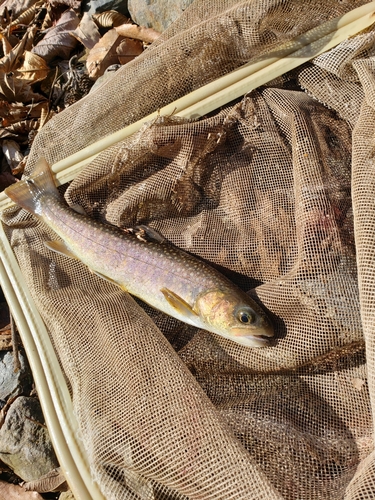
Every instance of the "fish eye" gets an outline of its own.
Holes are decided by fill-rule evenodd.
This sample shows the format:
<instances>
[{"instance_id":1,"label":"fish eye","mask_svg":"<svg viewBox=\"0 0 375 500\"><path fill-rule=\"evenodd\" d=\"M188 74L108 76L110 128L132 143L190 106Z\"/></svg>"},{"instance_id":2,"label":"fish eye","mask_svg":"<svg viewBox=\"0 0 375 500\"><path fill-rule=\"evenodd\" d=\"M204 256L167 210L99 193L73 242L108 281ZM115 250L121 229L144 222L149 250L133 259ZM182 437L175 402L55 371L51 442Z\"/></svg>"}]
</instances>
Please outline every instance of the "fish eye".
<instances>
[{"instance_id":1,"label":"fish eye","mask_svg":"<svg viewBox=\"0 0 375 500\"><path fill-rule=\"evenodd\" d=\"M237 316L240 322L244 324L249 324L253 322L254 320L254 319L251 313L247 312L249 311L240 310L237 314Z\"/></svg>"}]
</instances>

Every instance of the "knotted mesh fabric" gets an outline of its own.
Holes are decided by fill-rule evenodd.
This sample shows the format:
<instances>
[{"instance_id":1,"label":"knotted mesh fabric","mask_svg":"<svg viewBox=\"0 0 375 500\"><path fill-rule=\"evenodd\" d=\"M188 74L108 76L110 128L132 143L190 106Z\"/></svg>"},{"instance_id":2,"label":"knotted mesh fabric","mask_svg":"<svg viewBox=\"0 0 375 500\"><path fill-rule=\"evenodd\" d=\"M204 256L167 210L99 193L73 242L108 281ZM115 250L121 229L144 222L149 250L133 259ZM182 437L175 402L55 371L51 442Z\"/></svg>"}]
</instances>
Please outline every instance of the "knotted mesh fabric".
<instances>
[{"instance_id":1,"label":"knotted mesh fabric","mask_svg":"<svg viewBox=\"0 0 375 500\"><path fill-rule=\"evenodd\" d=\"M260 349L246 348L204 331L199 331L148 307L92 273L79 262L51 253L42 242L55 238L50 230L21 210L4 215L9 238L39 310L49 330L72 395L93 476L108 499L343 499L369 499L375 496L373 429L374 381L375 183L374 150L375 100L374 29L368 31L201 120L192 122L162 116L129 138L101 153L70 185L64 195L68 203L82 206L89 216L123 228L147 223L176 245L214 264L268 309L276 331L274 345ZM182 17L136 60L120 69L112 80L47 123L34 142L28 166L29 174L40 155L53 163L291 39L366 2L306 1L293 0L213 1L195 0Z\"/></svg>"}]
</instances>

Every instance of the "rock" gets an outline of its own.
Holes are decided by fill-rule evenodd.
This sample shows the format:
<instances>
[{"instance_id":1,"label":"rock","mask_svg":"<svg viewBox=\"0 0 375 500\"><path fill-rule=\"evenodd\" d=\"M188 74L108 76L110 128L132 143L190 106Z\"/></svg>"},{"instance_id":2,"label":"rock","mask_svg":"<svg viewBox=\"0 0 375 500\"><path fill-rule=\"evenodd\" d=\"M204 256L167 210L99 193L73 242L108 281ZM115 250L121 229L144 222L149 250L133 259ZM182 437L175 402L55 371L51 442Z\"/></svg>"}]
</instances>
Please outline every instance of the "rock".
<instances>
[{"instance_id":1,"label":"rock","mask_svg":"<svg viewBox=\"0 0 375 500\"><path fill-rule=\"evenodd\" d=\"M187 7L191 4L193 0L128 0L128 7L131 18L135 23L141 26L150 27L160 32L162 32L174 21L178 18Z\"/></svg>"},{"instance_id":2,"label":"rock","mask_svg":"<svg viewBox=\"0 0 375 500\"><path fill-rule=\"evenodd\" d=\"M14 370L14 357L12 351L0 351L0 400L6 401L10 396L14 396L21 393L29 393L32 387L32 375L27 361L21 352L19 352L19 357L21 369L15 373Z\"/></svg>"},{"instance_id":3,"label":"rock","mask_svg":"<svg viewBox=\"0 0 375 500\"><path fill-rule=\"evenodd\" d=\"M75 499L72 492L69 489L69 491L61 493L60 497L59 495L59 500L75 500Z\"/></svg>"},{"instance_id":4,"label":"rock","mask_svg":"<svg viewBox=\"0 0 375 500\"><path fill-rule=\"evenodd\" d=\"M110 10L114 10L123 14L128 17L129 16L128 5L127 0L82 0L82 12L87 12L91 15L102 12Z\"/></svg>"},{"instance_id":5,"label":"rock","mask_svg":"<svg viewBox=\"0 0 375 500\"><path fill-rule=\"evenodd\" d=\"M4 423L0 430L0 459L12 469L14 473L25 481L31 481L36 480L50 471L58 467L58 462L51 443L47 429L44 424L44 419L39 401L36 398L21 396L20 395L8 409Z\"/></svg>"}]
</instances>

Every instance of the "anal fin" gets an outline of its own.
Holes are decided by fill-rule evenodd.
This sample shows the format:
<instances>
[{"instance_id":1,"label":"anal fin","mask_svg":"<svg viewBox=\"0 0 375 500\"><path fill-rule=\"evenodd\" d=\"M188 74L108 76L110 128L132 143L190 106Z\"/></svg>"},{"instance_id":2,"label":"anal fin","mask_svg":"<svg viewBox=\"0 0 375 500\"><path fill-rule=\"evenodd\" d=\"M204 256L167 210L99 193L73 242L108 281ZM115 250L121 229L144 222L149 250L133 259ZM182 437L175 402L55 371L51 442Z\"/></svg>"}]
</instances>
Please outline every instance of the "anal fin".
<instances>
[{"instance_id":1,"label":"anal fin","mask_svg":"<svg viewBox=\"0 0 375 500\"><path fill-rule=\"evenodd\" d=\"M161 291L169 304L180 314L188 318L192 319L197 317L198 315L187 302L178 295L172 291L166 288L162 288Z\"/></svg>"}]
</instances>

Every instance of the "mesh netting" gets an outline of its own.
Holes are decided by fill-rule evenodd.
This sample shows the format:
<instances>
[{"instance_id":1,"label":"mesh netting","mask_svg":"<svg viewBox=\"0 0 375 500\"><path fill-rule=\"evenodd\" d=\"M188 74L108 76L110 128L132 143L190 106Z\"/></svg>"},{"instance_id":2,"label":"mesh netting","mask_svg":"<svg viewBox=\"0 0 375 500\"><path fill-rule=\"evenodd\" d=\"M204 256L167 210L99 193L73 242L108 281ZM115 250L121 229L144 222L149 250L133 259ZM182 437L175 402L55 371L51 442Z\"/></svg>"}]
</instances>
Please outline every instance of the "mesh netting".
<instances>
[{"instance_id":1,"label":"mesh netting","mask_svg":"<svg viewBox=\"0 0 375 500\"><path fill-rule=\"evenodd\" d=\"M6 216L8 234L32 294L48 328L71 392L94 479L108 499L351 499L375 498L372 409L374 389L374 275L375 168L374 155L375 95L374 30L367 31L287 75L200 121L188 122L173 117L162 117L126 140L101 153L69 186L64 196L69 203L81 205L90 216L124 228L144 223L158 230L174 244L214 264L264 305L276 328L276 341L271 347L250 349L181 323L137 301L87 270L81 263L50 252L42 241L54 239L52 232L23 211L14 211ZM296 0L210 1L196 0L157 42L102 87L50 121L37 136L28 165L29 173L40 155L55 162L310 29L367 2L356 1Z\"/></svg>"}]
</instances>

